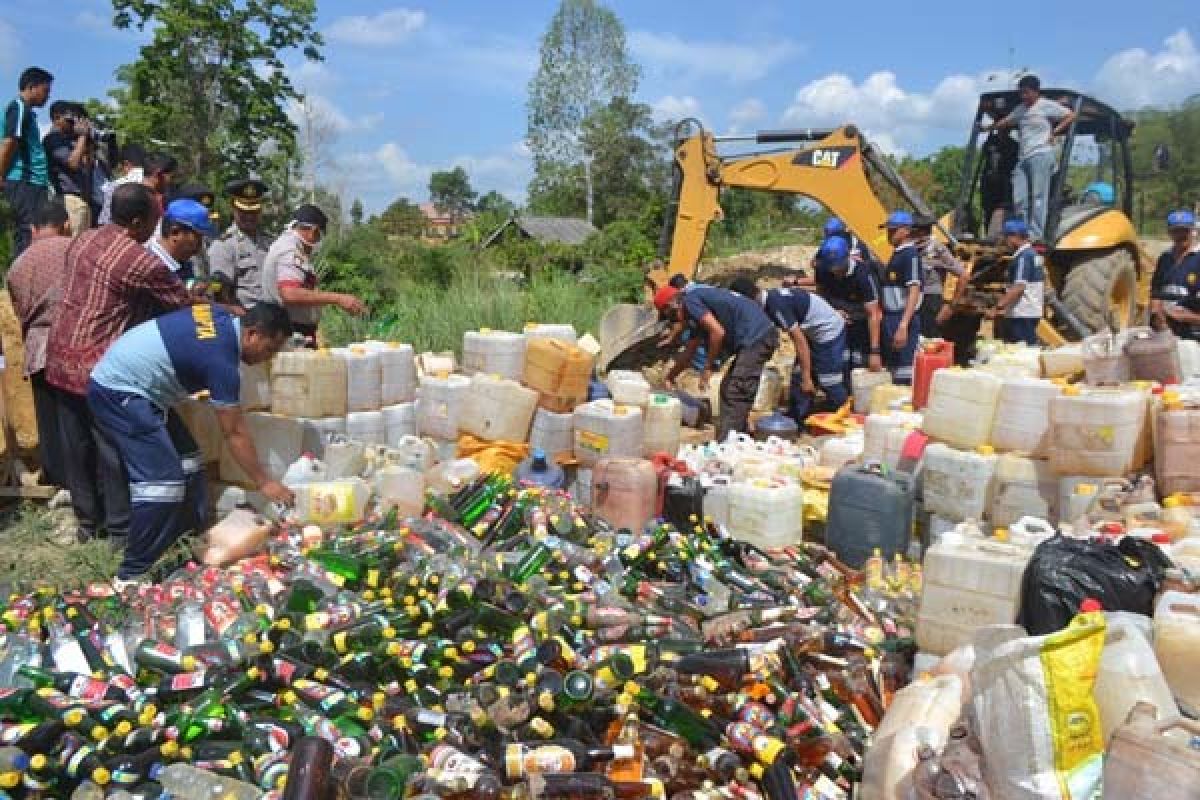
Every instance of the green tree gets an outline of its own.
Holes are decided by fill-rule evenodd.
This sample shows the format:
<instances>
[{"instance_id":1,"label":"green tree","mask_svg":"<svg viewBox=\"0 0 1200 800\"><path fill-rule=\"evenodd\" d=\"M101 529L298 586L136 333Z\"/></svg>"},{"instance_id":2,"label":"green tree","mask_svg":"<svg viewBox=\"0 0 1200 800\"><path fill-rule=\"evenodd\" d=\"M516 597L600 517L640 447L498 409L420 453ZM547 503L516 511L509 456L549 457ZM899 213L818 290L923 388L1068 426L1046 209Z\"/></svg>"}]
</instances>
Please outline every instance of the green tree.
<instances>
[{"instance_id":1,"label":"green tree","mask_svg":"<svg viewBox=\"0 0 1200 800\"><path fill-rule=\"evenodd\" d=\"M259 169L266 147L278 157L294 157L296 128L287 115L287 104L299 97L285 71L283 58L290 50L299 50L306 59L320 60L321 35L315 29L317 0L113 0L115 27L152 30L152 42L142 47L138 60L117 70L120 86L110 93L118 105L117 127L125 140L148 143L162 140L191 176L220 185L227 180Z\"/></svg>"},{"instance_id":2,"label":"green tree","mask_svg":"<svg viewBox=\"0 0 1200 800\"><path fill-rule=\"evenodd\" d=\"M363 224L364 214L364 209L360 199L356 198L352 204L349 213L352 227L358 227Z\"/></svg>"},{"instance_id":3,"label":"green tree","mask_svg":"<svg viewBox=\"0 0 1200 800\"><path fill-rule=\"evenodd\" d=\"M637 88L639 71L628 56L623 25L615 13L594 0L563 0L541 41L539 69L530 83L527 107L527 140L533 155L536 183L556 183L549 173L561 173L566 168L581 166L584 178L583 190L587 219L593 220L592 160L595 154L582 142L583 123L617 97L631 97Z\"/></svg>"},{"instance_id":4,"label":"green tree","mask_svg":"<svg viewBox=\"0 0 1200 800\"><path fill-rule=\"evenodd\" d=\"M419 207L407 198L401 197L396 200L376 218L371 222L374 226L388 235L396 236L419 237L423 234L426 226L426 219Z\"/></svg>"},{"instance_id":5,"label":"green tree","mask_svg":"<svg viewBox=\"0 0 1200 800\"><path fill-rule=\"evenodd\" d=\"M586 119L582 125L581 142L591 155L594 195L594 223L600 228L617 219L636 219L644 209L667 191L669 182L669 149L665 145L665 133L654 126L650 106L618 97Z\"/></svg>"},{"instance_id":6,"label":"green tree","mask_svg":"<svg viewBox=\"0 0 1200 800\"><path fill-rule=\"evenodd\" d=\"M500 192L495 190L490 190L479 198L475 205L475 210L480 213L493 214L504 217L509 216L516 208L515 204Z\"/></svg>"},{"instance_id":7,"label":"green tree","mask_svg":"<svg viewBox=\"0 0 1200 800\"><path fill-rule=\"evenodd\" d=\"M455 221L463 219L473 206L477 194L471 187L468 175L463 167L458 166L450 170L436 171L430 175L429 190L431 201L439 211L448 215Z\"/></svg>"}]
</instances>

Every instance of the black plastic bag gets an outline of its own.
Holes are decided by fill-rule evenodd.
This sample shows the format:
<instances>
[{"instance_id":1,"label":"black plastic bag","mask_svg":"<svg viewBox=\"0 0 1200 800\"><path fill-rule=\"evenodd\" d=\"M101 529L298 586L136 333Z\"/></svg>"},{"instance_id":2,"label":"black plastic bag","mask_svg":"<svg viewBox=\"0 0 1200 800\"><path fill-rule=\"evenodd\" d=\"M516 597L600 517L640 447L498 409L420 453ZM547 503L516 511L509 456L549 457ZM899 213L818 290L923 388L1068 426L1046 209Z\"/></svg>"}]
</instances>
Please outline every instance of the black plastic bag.
<instances>
[{"instance_id":1,"label":"black plastic bag","mask_svg":"<svg viewBox=\"0 0 1200 800\"><path fill-rule=\"evenodd\" d=\"M1100 541L1074 539L1058 535L1044 542L1037 547L1024 572L1018 622L1032 635L1043 635L1063 629L1078 612L1081 604L1087 598L1097 599L1106 611L1126 611L1152 616L1155 599L1170 561L1153 542L1135 537L1124 537L1116 544Z\"/></svg>"}]
</instances>

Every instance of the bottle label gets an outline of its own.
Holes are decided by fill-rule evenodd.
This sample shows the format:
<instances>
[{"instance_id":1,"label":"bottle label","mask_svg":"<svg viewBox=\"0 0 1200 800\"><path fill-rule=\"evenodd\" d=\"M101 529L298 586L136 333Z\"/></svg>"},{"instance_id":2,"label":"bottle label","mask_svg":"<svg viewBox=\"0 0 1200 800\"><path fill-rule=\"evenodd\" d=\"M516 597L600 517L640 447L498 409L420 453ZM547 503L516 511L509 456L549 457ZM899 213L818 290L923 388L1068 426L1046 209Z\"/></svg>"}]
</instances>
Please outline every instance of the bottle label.
<instances>
[{"instance_id":1,"label":"bottle label","mask_svg":"<svg viewBox=\"0 0 1200 800\"><path fill-rule=\"evenodd\" d=\"M273 660L273 668L277 679L282 683L287 684L291 684L297 671L297 665L287 660L277 658Z\"/></svg>"},{"instance_id":2,"label":"bottle label","mask_svg":"<svg viewBox=\"0 0 1200 800\"><path fill-rule=\"evenodd\" d=\"M203 688L205 684L205 671L195 671L197 672L182 673L172 676L169 683L171 691L188 691Z\"/></svg>"},{"instance_id":3,"label":"bottle label","mask_svg":"<svg viewBox=\"0 0 1200 800\"><path fill-rule=\"evenodd\" d=\"M85 702L92 702L104 699L109 688L107 683L81 674L73 680L67 692L70 696Z\"/></svg>"},{"instance_id":4,"label":"bottle label","mask_svg":"<svg viewBox=\"0 0 1200 800\"><path fill-rule=\"evenodd\" d=\"M236 621L239 611L235 605L223 599L213 599L204 606L204 616L218 636L224 636L229 627Z\"/></svg>"},{"instance_id":5,"label":"bottle label","mask_svg":"<svg viewBox=\"0 0 1200 800\"><path fill-rule=\"evenodd\" d=\"M355 508L354 485L348 482L343 483L311 484L305 487L308 501L306 505L306 519L310 522L323 525L334 524L346 524L354 522L357 516Z\"/></svg>"},{"instance_id":6,"label":"bottle label","mask_svg":"<svg viewBox=\"0 0 1200 800\"><path fill-rule=\"evenodd\" d=\"M425 709L419 709L416 715L416 720L419 724L434 727L442 727L446 725L447 719L446 714Z\"/></svg>"},{"instance_id":7,"label":"bottle label","mask_svg":"<svg viewBox=\"0 0 1200 800\"><path fill-rule=\"evenodd\" d=\"M505 756L505 767L510 780L533 774L551 774L575 772L576 764L574 754L566 748L555 745L548 745L531 748L527 748L519 744L506 745Z\"/></svg>"},{"instance_id":8,"label":"bottle label","mask_svg":"<svg viewBox=\"0 0 1200 800\"><path fill-rule=\"evenodd\" d=\"M583 430L576 430L576 446L581 449L588 451L594 454L600 455L607 454L609 450L609 436L591 431Z\"/></svg>"},{"instance_id":9,"label":"bottle label","mask_svg":"<svg viewBox=\"0 0 1200 800\"><path fill-rule=\"evenodd\" d=\"M144 777L140 772L132 769L125 769L118 767L112 770L110 774L110 781L116 785L132 786L141 783Z\"/></svg>"},{"instance_id":10,"label":"bottle label","mask_svg":"<svg viewBox=\"0 0 1200 800\"><path fill-rule=\"evenodd\" d=\"M152 642L143 645L145 654L151 657L174 663L180 661L182 656L181 652L174 647L166 643L160 642Z\"/></svg>"}]
</instances>

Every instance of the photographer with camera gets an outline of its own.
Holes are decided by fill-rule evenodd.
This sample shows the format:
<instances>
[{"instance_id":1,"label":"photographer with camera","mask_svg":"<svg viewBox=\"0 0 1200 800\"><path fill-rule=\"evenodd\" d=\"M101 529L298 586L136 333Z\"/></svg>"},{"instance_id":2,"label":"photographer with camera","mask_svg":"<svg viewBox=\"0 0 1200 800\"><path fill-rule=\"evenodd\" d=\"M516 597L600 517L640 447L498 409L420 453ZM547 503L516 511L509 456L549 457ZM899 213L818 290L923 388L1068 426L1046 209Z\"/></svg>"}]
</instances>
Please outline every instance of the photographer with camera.
<instances>
[{"instance_id":1,"label":"photographer with camera","mask_svg":"<svg viewBox=\"0 0 1200 800\"><path fill-rule=\"evenodd\" d=\"M77 236L90 228L92 221L89 200L92 190L91 183L96 140L91 122L81 105L65 101L56 101L50 107L50 115L53 128L43 139L43 145L48 157L50 183L63 201L69 216L73 235Z\"/></svg>"}]
</instances>

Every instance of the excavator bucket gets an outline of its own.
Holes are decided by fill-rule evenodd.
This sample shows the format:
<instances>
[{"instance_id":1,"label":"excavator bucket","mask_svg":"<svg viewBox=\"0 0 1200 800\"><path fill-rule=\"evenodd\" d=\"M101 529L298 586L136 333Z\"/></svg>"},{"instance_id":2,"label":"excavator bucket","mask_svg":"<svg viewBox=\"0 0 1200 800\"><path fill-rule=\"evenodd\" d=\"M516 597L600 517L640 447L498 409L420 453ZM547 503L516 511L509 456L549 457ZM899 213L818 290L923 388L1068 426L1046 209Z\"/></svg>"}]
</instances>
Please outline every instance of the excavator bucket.
<instances>
[{"instance_id":1,"label":"excavator bucket","mask_svg":"<svg viewBox=\"0 0 1200 800\"><path fill-rule=\"evenodd\" d=\"M639 347L652 347L653 340L663 335L666 327L652 307L639 304L618 304L606 312L599 325L599 338L601 349L597 367L602 371L606 371L612 363L624 354Z\"/></svg>"}]
</instances>

